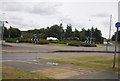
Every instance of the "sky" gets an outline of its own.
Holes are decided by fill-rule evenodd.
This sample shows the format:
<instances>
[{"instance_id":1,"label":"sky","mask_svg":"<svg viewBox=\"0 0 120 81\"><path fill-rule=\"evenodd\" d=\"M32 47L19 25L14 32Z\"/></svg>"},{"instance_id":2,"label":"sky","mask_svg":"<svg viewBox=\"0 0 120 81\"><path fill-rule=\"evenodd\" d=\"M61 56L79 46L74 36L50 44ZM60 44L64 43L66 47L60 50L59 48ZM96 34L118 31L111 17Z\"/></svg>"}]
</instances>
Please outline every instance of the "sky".
<instances>
[{"instance_id":1,"label":"sky","mask_svg":"<svg viewBox=\"0 0 120 81\"><path fill-rule=\"evenodd\" d=\"M75 28L81 31L82 28L89 29L92 27L97 28L100 30L101 30L102 34L103 37L107 38L109 37L110 19L110 15L112 15L111 32L111 36L113 35L116 30L114 23L118 22L118 0L0 0L0 19L1 21L6 20L8 21L8 24L5 25L8 27L10 26L18 28L23 31L29 30L32 29L36 29L45 28L52 25L57 24L59 25L61 22L63 25L64 29L66 29L67 24L71 24L73 29L74 32Z\"/></svg>"}]
</instances>

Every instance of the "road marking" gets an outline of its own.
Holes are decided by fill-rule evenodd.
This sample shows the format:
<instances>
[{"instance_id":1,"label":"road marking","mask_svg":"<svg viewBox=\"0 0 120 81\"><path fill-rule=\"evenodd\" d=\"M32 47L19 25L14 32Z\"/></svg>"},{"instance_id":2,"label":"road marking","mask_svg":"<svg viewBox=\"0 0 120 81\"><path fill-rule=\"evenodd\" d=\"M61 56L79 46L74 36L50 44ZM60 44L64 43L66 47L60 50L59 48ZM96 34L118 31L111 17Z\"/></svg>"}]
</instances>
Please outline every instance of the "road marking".
<instances>
[{"instance_id":1,"label":"road marking","mask_svg":"<svg viewBox=\"0 0 120 81\"><path fill-rule=\"evenodd\" d=\"M53 65L57 65L55 66L59 65L59 63L51 62L47 62L46 64Z\"/></svg>"},{"instance_id":2,"label":"road marking","mask_svg":"<svg viewBox=\"0 0 120 81\"><path fill-rule=\"evenodd\" d=\"M31 64L41 65L45 65L43 64L31 62L26 61L28 62L20 60L2 60L5 61L10 61L17 62L21 62Z\"/></svg>"}]
</instances>

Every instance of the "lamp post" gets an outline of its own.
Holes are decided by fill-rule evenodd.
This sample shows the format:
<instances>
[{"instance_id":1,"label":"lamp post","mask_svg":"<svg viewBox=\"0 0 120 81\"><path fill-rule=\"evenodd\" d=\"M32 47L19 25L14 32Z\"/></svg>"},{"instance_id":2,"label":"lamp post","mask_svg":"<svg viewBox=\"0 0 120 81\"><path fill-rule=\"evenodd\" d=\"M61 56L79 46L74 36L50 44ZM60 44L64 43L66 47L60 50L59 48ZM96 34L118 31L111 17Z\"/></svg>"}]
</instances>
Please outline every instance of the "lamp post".
<instances>
[{"instance_id":1,"label":"lamp post","mask_svg":"<svg viewBox=\"0 0 120 81\"><path fill-rule=\"evenodd\" d=\"M92 44L93 43L93 39L92 41L93 37L93 30L92 32L93 25L90 32L90 39L89 43ZM90 19L88 20L91 21L92 24L92 20Z\"/></svg>"},{"instance_id":2,"label":"lamp post","mask_svg":"<svg viewBox=\"0 0 120 81\"><path fill-rule=\"evenodd\" d=\"M110 22L109 35L109 39L107 40L106 51L108 51L108 45L111 40L110 41L111 37L111 27L112 19L112 15L110 15Z\"/></svg>"}]
</instances>

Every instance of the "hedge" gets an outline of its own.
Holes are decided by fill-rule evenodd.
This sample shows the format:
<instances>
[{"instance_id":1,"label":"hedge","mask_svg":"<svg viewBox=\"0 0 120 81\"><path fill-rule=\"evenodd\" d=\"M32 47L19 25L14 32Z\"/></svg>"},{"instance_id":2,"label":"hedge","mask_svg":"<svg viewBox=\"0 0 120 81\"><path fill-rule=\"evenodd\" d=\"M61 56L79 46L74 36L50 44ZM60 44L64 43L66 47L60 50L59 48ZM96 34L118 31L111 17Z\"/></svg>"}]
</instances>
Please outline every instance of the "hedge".
<instances>
[{"instance_id":1,"label":"hedge","mask_svg":"<svg viewBox=\"0 0 120 81\"><path fill-rule=\"evenodd\" d=\"M40 40L36 42L39 44L49 44L49 41L44 39L40 39Z\"/></svg>"},{"instance_id":2,"label":"hedge","mask_svg":"<svg viewBox=\"0 0 120 81\"><path fill-rule=\"evenodd\" d=\"M93 44L91 44L85 43L81 41L77 41L71 40L72 41L68 40L63 40L61 41L57 40L53 40L49 42L53 43L64 44L66 44L70 46L78 46L91 47L97 47L97 45Z\"/></svg>"},{"instance_id":3,"label":"hedge","mask_svg":"<svg viewBox=\"0 0 120 81\"><path fill-rule=\"evenodd\" d=\"M23 38L18 41L21 43L32 43L32 40L29 38Z\"/></svg>"},{"instance_id":4,"label":"hedge","mask_svg":"<svg viewBox=\"0 0 120 81\"><path fill-rule=\"evenodd\" d=\"M17 40L19 40L19 38L6 38L5 41L8 42L12 43L16 43Z\"/></svg>"}]
</instances>

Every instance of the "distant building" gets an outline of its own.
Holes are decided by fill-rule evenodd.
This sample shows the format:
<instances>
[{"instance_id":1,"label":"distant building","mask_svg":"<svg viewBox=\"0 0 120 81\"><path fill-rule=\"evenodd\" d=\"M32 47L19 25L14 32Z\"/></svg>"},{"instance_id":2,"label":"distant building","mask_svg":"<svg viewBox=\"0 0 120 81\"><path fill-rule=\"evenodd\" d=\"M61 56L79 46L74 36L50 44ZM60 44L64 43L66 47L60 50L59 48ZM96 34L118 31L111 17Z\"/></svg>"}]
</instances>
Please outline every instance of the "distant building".
<instances>
[{"instance_id":1,"label":"distant building","mask_svg":"<svg viewBox=\"0 0 120 81\"><path fill-rule=\"evenodd\" d=\"M58 38L54 37L48 37L45 39L50 40L58 40Z\"/></svg>"}]
</instances>

